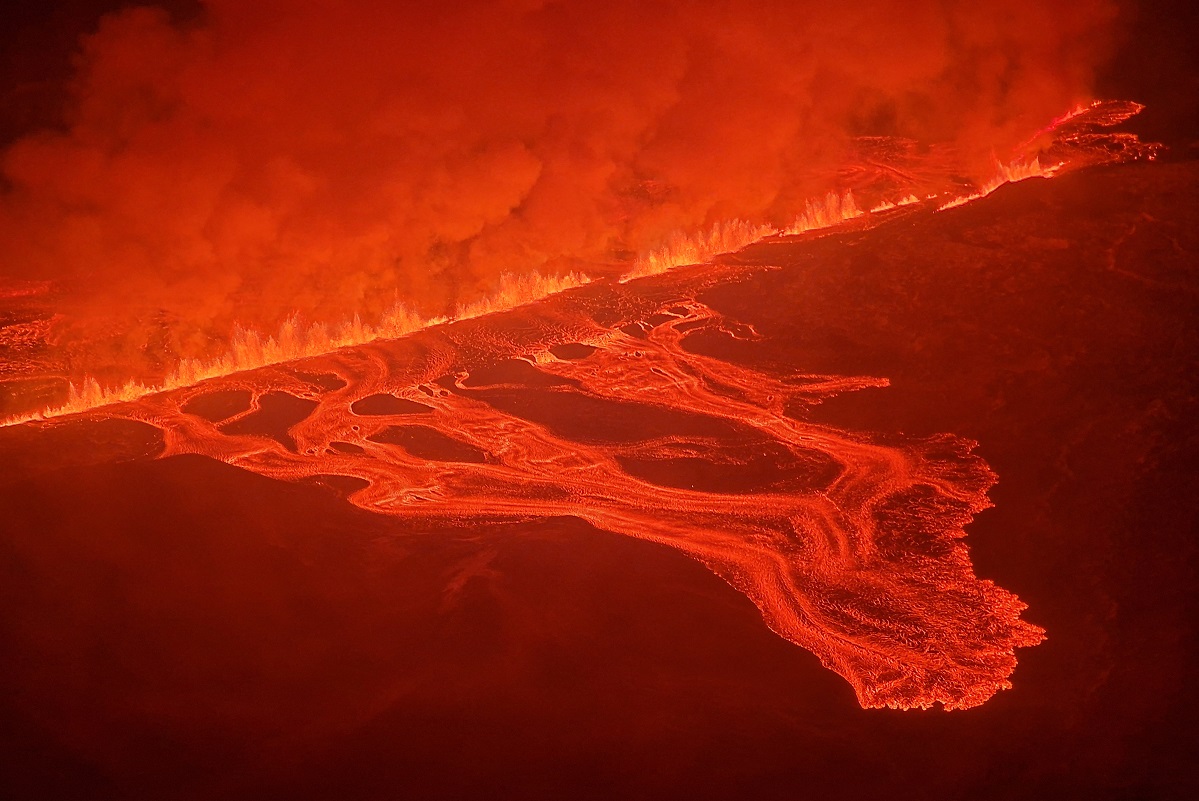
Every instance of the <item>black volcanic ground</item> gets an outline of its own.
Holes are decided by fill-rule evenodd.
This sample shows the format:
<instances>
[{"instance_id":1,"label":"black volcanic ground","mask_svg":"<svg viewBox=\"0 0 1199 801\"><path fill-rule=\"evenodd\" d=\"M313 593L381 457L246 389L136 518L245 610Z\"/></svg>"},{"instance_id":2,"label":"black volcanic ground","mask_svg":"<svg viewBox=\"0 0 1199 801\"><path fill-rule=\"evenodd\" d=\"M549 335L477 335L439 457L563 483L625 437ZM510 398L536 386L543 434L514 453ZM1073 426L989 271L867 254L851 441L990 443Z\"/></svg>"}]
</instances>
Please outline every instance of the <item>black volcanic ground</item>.
<instances>
[{"instance_id":1,"label":"black volcanic ground","mask_svg":"<svg viewBox=\"0 0 1199 801\"><path fill-rule=\"evenodd\" d=\"M1019 798L1185 798L1194 790L1195 533L1199 528L1199 331L1199 164L1125 165L1007 187L983 201L937 215L913 215L877 229L798 244L762 244L739 254L739 260L784 266L706 293L704 303L758 328L760 341L705 341L712 353L815 373L886 376L893 386L844 394L818 409L816 419L851 428L921 435L947 431L973 439L1001 479L968 537L976 572L1018 593L1050 639L1020 652L1014 685L979 708L956 713L861 710L850 687L806 652L771 634L749 600L678 551L596 530L573 519L438 531L363 512L327 488L276 482L197 455L157 460L154 430L121 421L0 429L0 687L0 796L7 798Z\"/></svg>"}]
</instances>

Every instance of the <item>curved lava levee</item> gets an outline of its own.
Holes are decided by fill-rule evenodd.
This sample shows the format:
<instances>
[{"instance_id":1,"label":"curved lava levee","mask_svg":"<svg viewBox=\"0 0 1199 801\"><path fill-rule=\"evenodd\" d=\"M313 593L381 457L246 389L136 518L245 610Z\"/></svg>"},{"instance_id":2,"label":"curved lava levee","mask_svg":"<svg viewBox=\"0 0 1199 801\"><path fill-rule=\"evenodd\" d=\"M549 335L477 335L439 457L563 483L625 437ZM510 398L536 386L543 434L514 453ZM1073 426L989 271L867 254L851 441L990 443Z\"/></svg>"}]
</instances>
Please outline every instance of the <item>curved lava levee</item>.
<instances>
[{"instance_id":1,"label":"curved lava levee","mask_svg":"<svg viewBox=\"0 0 1199 801\"><path fill-rule=\"evenodd\" d=\"M834 429L803 420L802 409L840 392L887 383L875 378L773 375L687 350L686 339L699 330L752 338L753 328L727 321L697 300L703 289L746 268L714 265L628 284L600 283L509 312L213 381L105 410L154 424L166 434L166 455L197 452L276 479L320 481L340 488L359 507L390 515L470 521L574 515L602 529L669 545L697 559L753 601L772 631L813 653L852 684L862 706L970 708L1010 685L1015 648L1039 643L1044 632L1019 618L1025 605L1009 592L975 576L961 537L966 523L983 507L994 476L967 441L949 436L905 440Z\"/></svg>"}]
</instances>

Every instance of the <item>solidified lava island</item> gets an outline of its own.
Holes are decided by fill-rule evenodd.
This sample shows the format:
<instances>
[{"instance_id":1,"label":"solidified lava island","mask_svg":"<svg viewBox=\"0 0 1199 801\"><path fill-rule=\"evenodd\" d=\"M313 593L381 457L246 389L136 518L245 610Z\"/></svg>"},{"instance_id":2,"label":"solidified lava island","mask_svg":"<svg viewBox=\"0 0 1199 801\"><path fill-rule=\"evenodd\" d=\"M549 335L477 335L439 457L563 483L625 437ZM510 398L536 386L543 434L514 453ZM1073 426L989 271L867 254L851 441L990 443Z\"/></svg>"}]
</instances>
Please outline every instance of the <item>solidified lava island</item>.
<instances>
[{"instance_id":1,"label":"solidified lava island","mask_svg":"<svg viewBox=\"0 0 1199 801\"><path fill-rule=\"evenodd\" d=\"M1040 643L1044 631L1019 617L1026 606L1011 593L973 575L962 529L987 502L995 476L967 441L948 435L921 439L839 430L809 422L805 410L838 393L887 384L880 378L781 374L696 352L689 339L754 339L754 328L721 317L700 300L705 287L735 279L745 267L714 265L632 283L600 282L509 312L211 381L91 413L145 421L164 432L167 456L196 452L275 479L321 483L373 512L445 523L575 516L605 530L669 545L693 557L752 600L773 632L808 650L852 684L863 707L962 709L980 704L1010 684L1015 648Z\"/></svg>"}]
</instances>

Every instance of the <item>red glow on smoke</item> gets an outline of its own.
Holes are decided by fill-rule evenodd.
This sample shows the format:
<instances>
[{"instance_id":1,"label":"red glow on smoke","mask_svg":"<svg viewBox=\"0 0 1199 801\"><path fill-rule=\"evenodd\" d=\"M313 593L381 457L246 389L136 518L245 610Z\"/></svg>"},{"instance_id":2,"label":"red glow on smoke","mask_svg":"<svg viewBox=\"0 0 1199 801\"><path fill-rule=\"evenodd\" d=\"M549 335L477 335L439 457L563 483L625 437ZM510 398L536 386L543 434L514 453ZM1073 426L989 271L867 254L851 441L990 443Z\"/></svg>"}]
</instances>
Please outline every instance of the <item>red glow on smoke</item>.
<instances>
[{"instance_id":1,"label":"red glow on smoke","mask_svg":"<svg viewBox=\"0 0 1199 801\"><path fill-rule=\"evenodd\" d=\"M111 385L160 382L183 359L215 360L229 352L236 327L273 333L295 313L334 332L355 317L377 326L398 302L422 318L436 318L497 292L503 275L624 272L630 259L735 220L785 231L826 195L853 191L864 209L908 195L843 172L860 161L862 136L934 146L934 155L953 152L953 168L916 194L986 182L1029 130L1090 95L1090 76L1105 54L1114 9L1110 0L1088 0L1065 8L1001 1L846 4L609 2L603 3L469 2L422 7L365 0L344 3L207 1L199 19L177 24L153 8L128 9L106 16L84 43L63 128L29 132L0 155L0 273L54 283L62 290L49 358L54 374ZM903 165L887 164L891 176L904 184Z\"/></svg>"}]
</instances>

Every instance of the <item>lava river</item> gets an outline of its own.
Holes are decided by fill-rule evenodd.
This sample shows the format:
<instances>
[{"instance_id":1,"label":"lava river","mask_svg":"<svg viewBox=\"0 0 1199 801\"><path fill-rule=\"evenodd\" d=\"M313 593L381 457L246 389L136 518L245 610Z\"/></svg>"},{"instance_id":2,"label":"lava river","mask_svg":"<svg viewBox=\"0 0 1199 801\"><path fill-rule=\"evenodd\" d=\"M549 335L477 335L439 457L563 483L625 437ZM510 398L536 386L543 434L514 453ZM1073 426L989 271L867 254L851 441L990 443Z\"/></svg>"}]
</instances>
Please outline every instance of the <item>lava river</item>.
<instances>
[{"instance_id":1,"label":"lava river","mask_svg":"<svg viewBox=\"0 0 1199 801\"><path fill-rule=\"evenodd\" d=\"M971 708L1007 686L1016 664L1014 648L1040 643L1044 631L1019 618L1025 607L1013 594L975 576L962 536L974 514L989 505L986 493L996 478L967 441L948 435L925 439L839 430L807 421L806 409L838 393L886 385L885 378L794 375L699 353L691 338L755 339L754 327L723 318L700 301L705 288L733 280L750 267L717 264L626 283L603 281L507 312L229 377L89 413L140 420L162 429L167 455L202 454L274 479L321 483L362 508L383 514L468 526L475 521L575 516L603 529L668 545L698 560L752 600L772 631L813 653L852 684L862 706Z\"/></svg>"}]
</instances>

